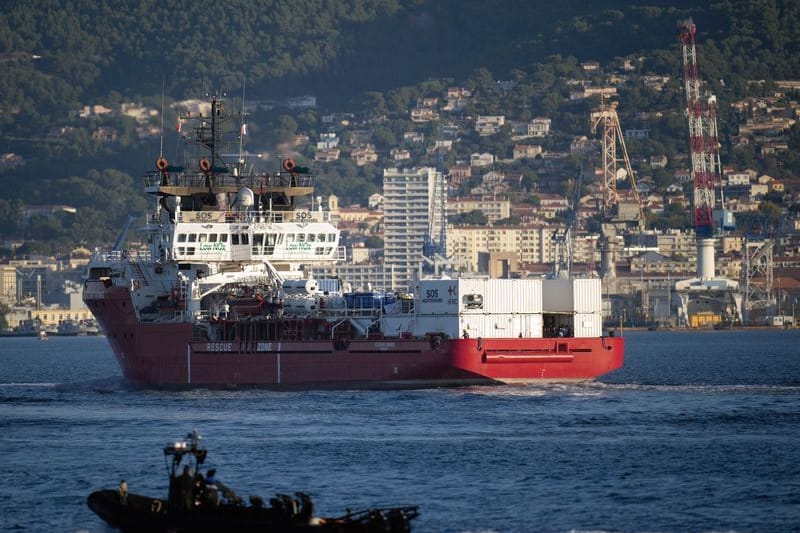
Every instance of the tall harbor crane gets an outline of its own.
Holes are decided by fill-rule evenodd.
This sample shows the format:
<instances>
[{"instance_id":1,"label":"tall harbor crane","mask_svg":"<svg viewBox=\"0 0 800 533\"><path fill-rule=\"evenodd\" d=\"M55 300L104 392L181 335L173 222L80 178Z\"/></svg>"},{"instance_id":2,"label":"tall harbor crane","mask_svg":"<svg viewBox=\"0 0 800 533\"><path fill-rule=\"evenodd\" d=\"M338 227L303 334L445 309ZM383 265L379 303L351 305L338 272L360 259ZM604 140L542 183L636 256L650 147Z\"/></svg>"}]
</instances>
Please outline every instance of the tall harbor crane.
<instances>
[{"instance_id":1,"label":"tall harbor crane","mask_svg":"<svg viewBox=\"0 0 800 533\"><path fill-rule=\"evenodd\" d=\"M716 97L712 95L705 96L701 94L701 82L698 75L697 58L695 43L696 27L691 18L679 23L685 89L692 177L693 181L692 210L697 243L697 277L677 282L675 287L681 303L678 313L680 321L689 326L706 326L724 322L741 322L741 299L738 282L715 276L714 237L732 226L732 217L725 210L721 200L720 208L715 211L715 185L721 182L721 169L716 114Z\"/></svg>"},{"instance_id":2,"label":"tall harbor crane","mask_svg":"<svg viewBox=\"0 0 800 533\"><path fill-rule=\"evenodd\" d=\"M600 107L591 114L592 127L591 132L596 135L598 127L602 126L603 194L602 215L605 220L617 222L635 222L641 228L644 224L644 217L634 175L623 136L617 110L618 102L607 103L603 100ZM626 214L620 205L621 201L617 189L617 182L623 174L630 183L635 209ZM621 148L622 158L617 154L617 145ZM618 168L618 164L623 164L624 168Z\"/></svg>"},{"instance_id":3,"label":"tall harbor crane","mask_svg":"<svg viewBox=\"0 0 800 533\"><path fill-rule=\"evenodd\" d=\"M600 250L600 271L603 278L610 284L616 278L615 263L617 231L636 227L640 233L644 226L644 215L636 184L635 176L629 158L617 111L617 102L606 103L603 99L599 108L591 113L591 133L596 134L598 128L602 128L602 156L603 170L602 181L601 234L598 243ZM617 182L622 176L629 181L633 202L623 202L617 190ZM618 154L617 146L621 149L622 157Z\"/></svg>"}]
</instances>

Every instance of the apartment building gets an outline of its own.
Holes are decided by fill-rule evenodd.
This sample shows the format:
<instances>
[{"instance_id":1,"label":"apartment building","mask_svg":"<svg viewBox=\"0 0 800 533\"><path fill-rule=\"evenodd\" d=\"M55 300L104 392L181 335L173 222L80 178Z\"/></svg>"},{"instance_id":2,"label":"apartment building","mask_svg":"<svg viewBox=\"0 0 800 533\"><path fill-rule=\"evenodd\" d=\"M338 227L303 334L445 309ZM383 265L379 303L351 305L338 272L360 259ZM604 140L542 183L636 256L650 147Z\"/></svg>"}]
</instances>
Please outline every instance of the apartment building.
<instances>
[{"instance_id":1,"label":"apartment building","mask_svg":"<svg viewBox=\"0 0 800 533\"><path fill-rule=\"evenodd\" d=\"M408 288L418 271L426 241L443 248L446 243L441 242L446 220L446 182L442 173L430 167L404 169L392 168L384 169L383 179L384 211L384 247L386 272L391 272L393 279L387 281L384 285L388 288L403 290Z\"/></svg>"}]
</instances>

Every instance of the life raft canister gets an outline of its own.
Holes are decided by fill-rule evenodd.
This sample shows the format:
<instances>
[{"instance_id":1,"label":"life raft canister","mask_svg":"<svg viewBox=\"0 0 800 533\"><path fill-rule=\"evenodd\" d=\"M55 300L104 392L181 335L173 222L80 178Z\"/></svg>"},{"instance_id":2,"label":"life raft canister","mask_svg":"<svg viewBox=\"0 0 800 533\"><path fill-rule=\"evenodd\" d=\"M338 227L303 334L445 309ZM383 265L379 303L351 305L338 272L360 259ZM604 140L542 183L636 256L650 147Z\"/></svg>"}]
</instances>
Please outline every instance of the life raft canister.
<instances>
[{"instance_id":1,"label":"life raft canister","mask_svg":"<svg viewBox=\"0 0 800 533\"><path fill-rule=\"evenodd\" d=\"M211 165L210 161L206 158L202 158L199 162L199 166L201 170L205 173L206 173L211 169Z\"/></svg>"},{"instance_id":2,"label":"life raft canister","mask_svg":"<svg viewBox=\"0 0 800 533\"><path fill-rule=\"evenodd\" d=\"M296 166L295 162L290 158L288 158L283 160L283 168L288 172L292 172L295 170Z\"/></svg>"},{"instance_id":3,"label":"life raft canister","mask_svg":"<svg viewBox=\"0 0 800 533\"><path fill-rule=\"evenodd\" d=\"M156 167L161 173L166 172L166 171L168 167L168 161L163 157L159 157L156 162Z\"/></svg>"}]
</instances>

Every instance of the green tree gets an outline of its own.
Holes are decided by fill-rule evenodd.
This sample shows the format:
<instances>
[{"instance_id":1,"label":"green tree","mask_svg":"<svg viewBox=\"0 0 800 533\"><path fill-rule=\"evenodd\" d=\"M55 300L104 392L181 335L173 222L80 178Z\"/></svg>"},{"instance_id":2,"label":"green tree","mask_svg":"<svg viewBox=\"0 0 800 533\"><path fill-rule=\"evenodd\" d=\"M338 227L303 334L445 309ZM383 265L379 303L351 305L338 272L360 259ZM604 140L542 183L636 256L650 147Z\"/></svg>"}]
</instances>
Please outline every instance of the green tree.
<instances>
[{"instance_id":1,"label":"green tree","mask_svg":"<svg viewBox=\"0 0 800 533\"><path fill-rule=\"evenodd\" d=\"M383 239L377 236L369 236L365 239L364 244L366 248L375 249L381 249L384 247L384 243Z\"/></svg>"},{"instance_id":2,"label":"green tree","mask_svg":"<svg viewBox=\"0 0 800 533\"><path fill-rule=\"evenodd\" d=\"M473 210L469 212L456 215L452 215L448 217L448 222L455 225L469 225L484 226L488 224L488 218L482 210Z\"/></svg>"}]
</instances>

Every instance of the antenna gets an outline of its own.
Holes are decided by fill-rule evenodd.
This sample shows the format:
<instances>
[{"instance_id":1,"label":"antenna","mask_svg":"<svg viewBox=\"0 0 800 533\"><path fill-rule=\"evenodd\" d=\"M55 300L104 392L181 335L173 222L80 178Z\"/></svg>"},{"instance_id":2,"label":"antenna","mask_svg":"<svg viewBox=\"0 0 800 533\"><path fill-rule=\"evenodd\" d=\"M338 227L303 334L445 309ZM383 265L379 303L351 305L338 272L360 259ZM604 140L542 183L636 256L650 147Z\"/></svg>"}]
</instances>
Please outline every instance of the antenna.
<instances>
[{"instance_id":1,"label":"antenna","mask_svg":"<svg viewBox=\"0 0 800 533\"><path fill-rule=\"evenodd\" d=\"M163 157L164 128L164 98L165 84L163 76L162 78L162 83L161 106L161 115L160 138L160 148L159 157Z\"/></svg>"},{"instance_id":2,"label":"antenna","mask_svg":"<svg viewBox=\"0 0 800 533\"><path fill-rule=\"evenodd\" d=\"M242 174L244 167L243 146L244 138L246 134L247 128L245 121L245 95L246 77L243 78L242 97L242 103L240 119L239 152L239 159L237 163L239 167L239 173Z\"/></svg>"}]
</instances>

